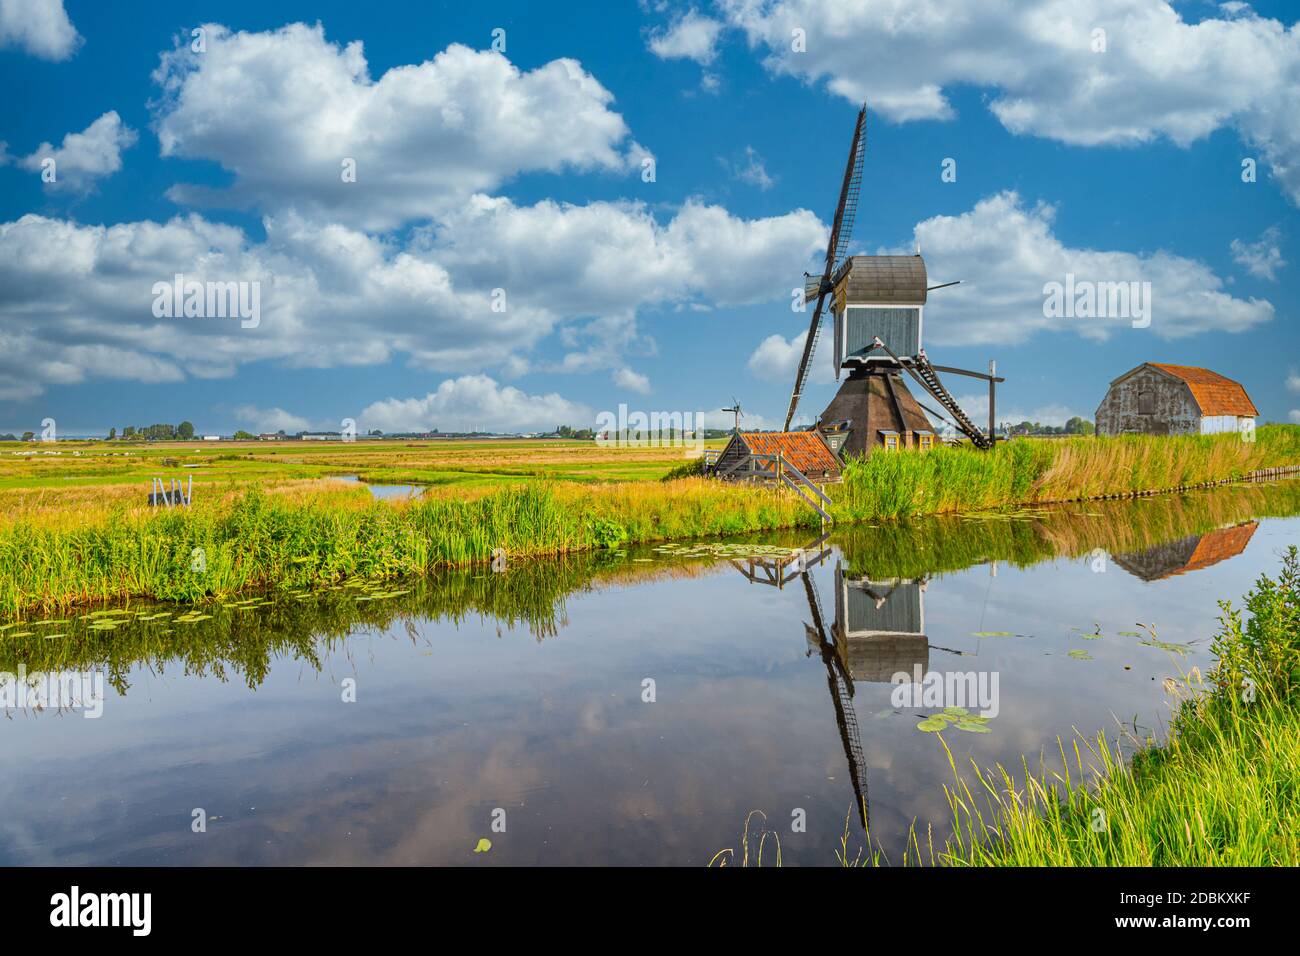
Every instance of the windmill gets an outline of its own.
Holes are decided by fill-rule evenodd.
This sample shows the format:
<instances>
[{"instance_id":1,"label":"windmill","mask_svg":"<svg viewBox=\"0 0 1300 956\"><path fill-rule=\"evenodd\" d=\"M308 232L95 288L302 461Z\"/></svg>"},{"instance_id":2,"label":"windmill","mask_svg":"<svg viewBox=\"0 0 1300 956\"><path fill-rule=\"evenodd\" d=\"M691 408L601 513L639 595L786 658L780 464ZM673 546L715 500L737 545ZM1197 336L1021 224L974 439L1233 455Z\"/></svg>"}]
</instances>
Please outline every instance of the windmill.
<instances>
[{"instance_id":1,"label":"windmill","mask_svg":"<svg viewBox=\"0 0 1300 956\"><path fill-rule=\"evenodd\" d=\"M919 246L916 255L847 256L861 191L866 144L866 107L864 103L856 121L821 276L806 276L805 301L816 299L784 426L787 433L806 385L828 301L834 324L833 366L837 380L846 369L849 375L815 427L835 453L865 453L876 448L899 450L909 447L928 448L934 443L934 431L924 408L910 393L901 376L906 372L944 411L928 410L939 419L946 418L978 448L990 448L994 442L995 384L1000 381L991 362L989 374L930 364L920 341L927 292L957 284L953 281L930 286ZM989 427L987 433L973 423L939 379L938 371L984 379L989 385Z\"/></svg>"},{"instance_id":2,"label":"windmill","mask_svg":"<svg viewBox=\"0 0 1300 956\"><path fill-rule=\"evenodd\" d=\"M739 421L743 416L743 412L740 404L733 394L733 406L722 408L720 411L734 413L734 432L739 432Z\"/></svg>"}]
</instances>

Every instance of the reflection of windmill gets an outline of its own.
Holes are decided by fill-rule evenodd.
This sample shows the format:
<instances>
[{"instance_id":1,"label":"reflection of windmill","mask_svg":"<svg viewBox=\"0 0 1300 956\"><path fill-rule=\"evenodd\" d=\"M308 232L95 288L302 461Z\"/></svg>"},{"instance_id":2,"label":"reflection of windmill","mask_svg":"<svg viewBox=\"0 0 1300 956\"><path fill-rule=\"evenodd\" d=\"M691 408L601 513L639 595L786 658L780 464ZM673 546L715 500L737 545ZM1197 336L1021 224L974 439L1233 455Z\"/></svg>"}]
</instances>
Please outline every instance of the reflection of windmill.
<instances>
[{"instance_id":1,"label":"reflection of windmill","mask_svg":"<svg viewBox=\"0 0 1300 956\"><path fill-rule=\"evenodd\" d=\"M851 577L836 564L836 619L833 631L836 647L855 681L890 682L897 672L912 674L918 664L923 672L928 670L928 643L924 626L924 595L928 582L925 578L876 581Z\"/></svg>"},{"instance_id":2,"label":"reflection of windmill","mask_svg":"<svg viewBox=\"0 0 1300 956\"><path fill-rule=\"evenodd\" d=\"M743 565L738 561L732 562L750 582L782 588L796 577L802 578L813 624L805 626L810 655L815 651L819 653L827 672L828 685L862 825L866 831L868 816L868 793L865 773L866 767L862 752L856 716L852 700L854 693L853 681L836 646L828 636L821 604L815 582L808 570L829 556L831 550L823 546L828 536L824 536L789 560L748 559Z\"/></svg>"},{"instance_id":3,"label":"reflection of windmill","mask_svg":"<svg viewBox=\"0 0 1300 956\"><path fill-rule=\"evenodd\" d=\"M733 432L739 432L739 421L743 416L743 412L740 404L737 399L733 395L733 406L722 408L720 411L734 413L734 423Z\"/></svg>"},{"instance_id":4,"label":"reflection of windmill","mask_svg":"<svg viewBox=\"0 0 1300 956\"><path fill-rule=\"evenodd\" d=\"M834 323L833 365L837 379L847 369L849 376L820 418L817 428L834 451L862 454L876 448L898 450L909 447L929 448L935 439L930 421L903 381L902 373L910 375L945 411L931 413L940 418L946 417L979 448L991 447L994 440L994 385L998 381L991 364L989 374L931 365L921 343L922 319L928 292L957 283L928 286L927 272L918 247L916 256L847 256L862 183L866 145L865 104L857 118L821 277L807 276L804 300L816 299L784 426L788 432L805 387L828 296ZM970 420L938 377L940 371L983 379L989 384L989 428L986 434Z\"/></svg>"}]
</instances>

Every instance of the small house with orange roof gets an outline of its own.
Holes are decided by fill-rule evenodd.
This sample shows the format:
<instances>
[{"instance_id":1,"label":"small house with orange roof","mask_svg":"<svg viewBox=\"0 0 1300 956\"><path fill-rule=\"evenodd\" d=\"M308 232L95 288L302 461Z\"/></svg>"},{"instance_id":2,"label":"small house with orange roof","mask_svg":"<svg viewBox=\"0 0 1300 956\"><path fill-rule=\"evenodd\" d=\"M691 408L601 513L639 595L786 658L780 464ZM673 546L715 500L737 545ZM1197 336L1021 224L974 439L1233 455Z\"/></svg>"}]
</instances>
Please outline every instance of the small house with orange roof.
<instances>
[{"instance_id":1,"label":"small house with orange roof","mask_svg":"<svg viewBox=\"0 0 1300 956\"><path fill-rule=\"evenodd\" d=\"M816 482L840 480L841 462L818 430L795 432L735 432L717 460L715 473L726 474L752 456L777 458L796 469L806 477ZM743 471L738 477L750 474Z\"/></svg>"},{"instance_id":2,"label":"small house with orange roof","mask_svg":"<svg viewBox=\"0 0 1300 956\"><path fill-rule=\"evenodd\" d=\"M1253 429L1258 411L1241 384L1212 371L1199 367L1147 362L1113 380L1096 413L1096 432L1100 435L1138 433L1162 435L1231 433Z\"/></svg>"}]
</instances>

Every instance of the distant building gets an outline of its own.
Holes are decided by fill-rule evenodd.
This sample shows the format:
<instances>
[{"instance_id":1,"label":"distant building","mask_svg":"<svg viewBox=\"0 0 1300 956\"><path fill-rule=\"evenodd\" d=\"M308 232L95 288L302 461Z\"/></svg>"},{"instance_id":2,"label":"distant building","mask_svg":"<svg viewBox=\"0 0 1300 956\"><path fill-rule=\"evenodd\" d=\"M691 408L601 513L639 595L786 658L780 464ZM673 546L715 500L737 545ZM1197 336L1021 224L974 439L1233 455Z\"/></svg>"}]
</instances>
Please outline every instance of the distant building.
<instances>
[{"instance_id":1,"label":"distant building","mask_svg":"<svg viewBox=\"0 0 1300 956\"><path fill-rule=\"evenodd\" d=\"M1156 363L1144 363L1114 380L1096 412L1096 430L1099 435L1138 433L1165 435L1230 433L1253 427L1258 411L1241 384L1204 368Z\"/></svg>"},{"instance_id":2,"label":"distant building","mask_svg":"<svg viewBox=\"0 0 1300 956\"><path fill-rule=\"evenodd\" d=\"M220 441L221 437L218 435L205 435L201 437L203 441Z\"/></svg>"},{"instance_id":3,"label":"distant building","mask_svg":"<svg viewBox=\"0 0 1300 956\"><path fill-rule=\"evenodd\" d=\"M341 441L343 436L339 433L321 433L315 434L303 433L298 436L300 440L307 441Z\"/></svg>"}]
</instances>

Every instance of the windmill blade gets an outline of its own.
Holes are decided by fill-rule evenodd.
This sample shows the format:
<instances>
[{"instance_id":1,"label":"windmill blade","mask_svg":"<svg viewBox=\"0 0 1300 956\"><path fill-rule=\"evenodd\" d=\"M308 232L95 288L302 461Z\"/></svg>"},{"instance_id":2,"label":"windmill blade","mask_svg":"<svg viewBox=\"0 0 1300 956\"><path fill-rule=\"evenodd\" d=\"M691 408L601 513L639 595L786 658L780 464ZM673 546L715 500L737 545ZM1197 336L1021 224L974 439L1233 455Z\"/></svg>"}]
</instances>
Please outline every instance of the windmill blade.
<instances>
[{"instance_id":1,"label":"windmill blade","mask_svg":"<svg viewBox=\"0 0 1300 956\"><path fill-rule=\"evenodd\" d=\"M804 347L784 425L782 430L788 432L806 381L811 357L815 349L817 339L820 328L820 323L826 292L819 293L809 329L805 339Z\"/></svg>"},{"instance_id":2,"label":"windmill blade","mask_svg":"<svg viewBox=\"0 0 1300 956\"><path fill-rule=\"evenodd\" d=\"M866 108L865 103L858 115L827 250L824 272L818 290L818 296L803 351L783 430L788 431L806 382L811 358L820 332L821 317L826 296L830 290L832 276L846 254L850 242L861 187L863 163L866 145L865 128Z\"/></svg>"},{"instance_id":3,"label":"windmill blade","mask_svg":"<svg viewBox=\"0 0 1300 956\"><path fill-rule=\"evenodd\" d=\"M865 103L858 116L845 174L837 217L833 226L834 244L834 257L829 265L832 273L845 261L851 241L861 188L866 145L866 108Z\"/></svg>"}]
</instances>

